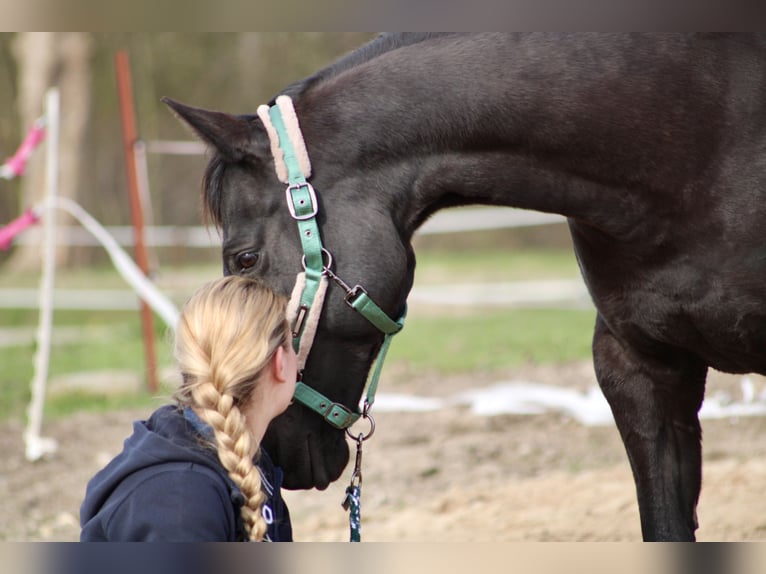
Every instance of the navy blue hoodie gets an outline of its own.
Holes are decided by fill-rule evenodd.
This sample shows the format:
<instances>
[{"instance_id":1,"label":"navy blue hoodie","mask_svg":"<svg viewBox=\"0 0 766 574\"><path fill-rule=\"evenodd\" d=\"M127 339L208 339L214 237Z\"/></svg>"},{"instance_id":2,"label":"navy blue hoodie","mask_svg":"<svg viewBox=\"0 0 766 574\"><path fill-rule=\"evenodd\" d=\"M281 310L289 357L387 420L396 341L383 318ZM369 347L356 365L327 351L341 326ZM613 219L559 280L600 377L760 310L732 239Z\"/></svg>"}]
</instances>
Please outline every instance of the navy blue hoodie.
<instances>
[{"instance_id":1,"label":"navy blue hoodie","mask_svg":"<svg viewBox=\"0 0 766 574\"><path fill-rule=\"evenodd\" d=\"M218 460L217 454L207 441L212 432L191 410L169 405L156 410L147 421L135 421L133 435L125 440L123 451L89 481L80 513L81 541L172 541L205 542L245 540L245 532L240 511L244 501L244 496ZM268 526L267 539L273 541L292 541L292 532L288 509L281 496L282 473L261 448L258 464L267 498L263 511Z\"/></svg>"}]
</instances>

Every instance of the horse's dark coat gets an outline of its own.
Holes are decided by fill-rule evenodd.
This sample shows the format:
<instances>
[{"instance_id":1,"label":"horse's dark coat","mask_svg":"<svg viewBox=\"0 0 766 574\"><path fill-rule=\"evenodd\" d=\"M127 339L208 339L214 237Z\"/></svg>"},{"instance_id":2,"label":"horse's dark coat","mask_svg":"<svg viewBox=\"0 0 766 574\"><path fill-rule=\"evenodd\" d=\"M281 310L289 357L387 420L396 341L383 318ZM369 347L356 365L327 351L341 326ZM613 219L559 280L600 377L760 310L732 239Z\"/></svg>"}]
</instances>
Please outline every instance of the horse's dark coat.
<instances>
[{"instance_id":1,"label":"horse's dark coat","mask_svg":"<svg viewBox=\"0 0 766 574\"><path fill-rule=\"evenodd\" d=\"M698 418L708 366L728 372L766 372L766 241L763 236L766 196L766 42L761 35L579 34L384 35L350 56L285 90L293 98L314 168L312 182L320 197L320 225L324 243L333 253L337 272L353 283L361 283L391 316L399 316L413 281L414 257L410 242L415 229L438 209L463 204L495 204L559 213L568 218L578 261L598 312L592 347L598 380L612 408L634 472L644 539L693 539L701 477L701 432ZM205 201L211 217L223 230L224 272L259 275L289 293L300 264L298 239L284 203L283 186L276 181L264 129L254 116L231 116L169 103L217 152L206 173ZM356 405L382 335L349 310L332 287L305 377L309 384L351 407ZM300 406L293 406L270 429L266 442L294 488L324 487L339 476L349 457L343 435Z\"/></svg>"}]
</instances>

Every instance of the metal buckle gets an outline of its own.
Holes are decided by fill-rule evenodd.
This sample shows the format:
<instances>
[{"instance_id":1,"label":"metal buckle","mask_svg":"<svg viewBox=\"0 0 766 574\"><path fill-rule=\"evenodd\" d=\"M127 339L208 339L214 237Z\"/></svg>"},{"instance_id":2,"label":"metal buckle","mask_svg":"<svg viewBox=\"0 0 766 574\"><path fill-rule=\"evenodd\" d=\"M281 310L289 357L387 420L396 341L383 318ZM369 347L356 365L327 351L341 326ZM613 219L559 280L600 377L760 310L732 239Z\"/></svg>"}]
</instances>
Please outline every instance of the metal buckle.
<instances>
[{"instance_id":1,"label":"metal buckle","mask_svg":"<svg viewBox=\"0 0 766 574\"><path fill-rule=\"evenodd\" d=\"M318 205L315 191L312 185L307 182L288 185L285 192L287 205L293 219L300 221L306 220L315 217L318 211ZM307 214L301 215L297 214L291 191L294 189L299 189L304 187L307 188L312 206L312 212Z\"/></svg>"},{"instance_id":2,"label":"metal buckle","mask_svg":"<svg viewBox=\"0 0 766 574\"><path fill-rule=\"evenodd\" d=\"M356 298L361 294L367 295L367 291L360 285L356 285L345 294L344 301L348 306L353 308L353 304Z\"/></svg>"},{"instance_id":3,"label":"metal buckle","mask_svg":"<svg viewBox=\"0 0 766 574\"><path fill-rule=\"evenodd\" d=\"M336 428L340 430L345 428L346 421L354 415L352 411L340 403L323 403L319 405L319 411L324 420ZM342 415L343 421L339 422L336 418Z\"/></svg>"},{"instance_id":4,"label":"metal buckle","mask_svg":"<svg viewBox=\"0 0 766 574\"><path fill-rule=\"evenodd\" d=\"M291 333L293 338L297 338L301 333L306 319L308 315L309 307L305 305L301 305L298 310L294 324L292 328Z\"/></svg>"}]
</instances>

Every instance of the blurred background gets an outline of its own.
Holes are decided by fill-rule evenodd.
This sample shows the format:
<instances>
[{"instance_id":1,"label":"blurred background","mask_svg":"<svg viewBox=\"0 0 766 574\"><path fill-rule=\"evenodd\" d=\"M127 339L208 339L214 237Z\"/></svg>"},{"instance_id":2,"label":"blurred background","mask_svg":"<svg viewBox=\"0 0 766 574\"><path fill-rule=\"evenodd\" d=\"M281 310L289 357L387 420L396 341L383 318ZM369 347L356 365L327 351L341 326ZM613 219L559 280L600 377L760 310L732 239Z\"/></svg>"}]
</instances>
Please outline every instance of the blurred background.
<instances>
[{"instance_id":1,"label":"blurred background","mask_svg":"<svg viewBox=\"0 0 766 574\"><path fill-rule=\"evenodd\" d=\"M62 104L61 195L73 197L104 225L130 225L130 218L114 57L119 50L128 51L133 79L133 93L139 137L145 141L192 139L190 132L185 130L159 99L166 95L197 106L250 114L285 85L308 74L372 37L369 33L95 33L60 32L56 33L0 33L0 154L11 155L31 124L42 114L45 91L51 86L60 87ZM199 156L149 155L148 176L152 192L151 212L157 225L200 225L198 194L203 159ZM34 156L25 178L4 185L0 197L0 221L7 221L41 196L42 188L38 175L43 153ZM106 261L104 250L70 246L60 255L59 264L90 264ZM13 258L13 267L25 266L23 248L0 254L0 262ZM183 259L184 253L160 254Z\"/></svg>"}]
</instances>

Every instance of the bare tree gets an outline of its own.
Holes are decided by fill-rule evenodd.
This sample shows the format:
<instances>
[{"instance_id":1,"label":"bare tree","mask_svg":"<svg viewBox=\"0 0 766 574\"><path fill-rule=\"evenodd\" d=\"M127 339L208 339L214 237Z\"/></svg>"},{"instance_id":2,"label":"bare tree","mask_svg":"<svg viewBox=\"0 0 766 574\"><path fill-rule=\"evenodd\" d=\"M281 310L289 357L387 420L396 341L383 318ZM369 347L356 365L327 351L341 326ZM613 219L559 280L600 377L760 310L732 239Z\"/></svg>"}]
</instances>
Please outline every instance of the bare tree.
<instances>
[{"instance_id":1,"label":"bare tree","mask_svg":"<svg viewBox=\"0 0 766 574\"><path fill-rule=\"evenodd\" d=\"M61 94L61 110L59 170L59 192L61 196L77 200L83 161L82 153L90 107L91 91L90 61L92 50L91 36L87 33L75 32L27 32L18 34L14 47L14 54L18 64L18 107L24 133L44 112L45 94L50 87L57 86ZM28 208L43 199L45 188L44 153L36 153L31 159L23 180L21 205ZM39 253L38 246L28 244L17 247L6 267L15 270L38 267ZM73 249L60 241L57 250L57 264L66 265L73 260ZM69 221L61 215L58 221Z\"/></svg>"}]
</instances>

